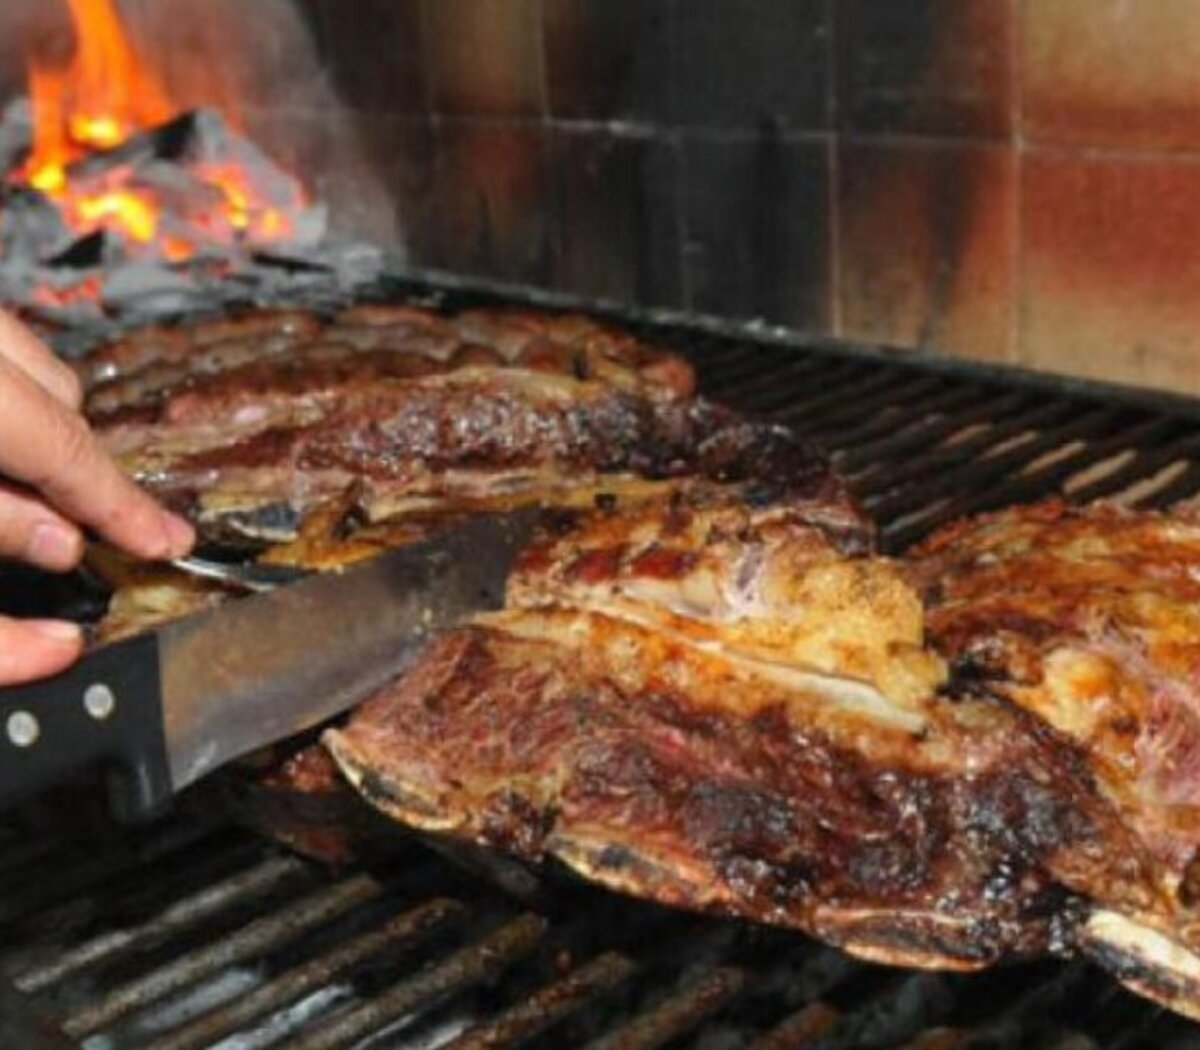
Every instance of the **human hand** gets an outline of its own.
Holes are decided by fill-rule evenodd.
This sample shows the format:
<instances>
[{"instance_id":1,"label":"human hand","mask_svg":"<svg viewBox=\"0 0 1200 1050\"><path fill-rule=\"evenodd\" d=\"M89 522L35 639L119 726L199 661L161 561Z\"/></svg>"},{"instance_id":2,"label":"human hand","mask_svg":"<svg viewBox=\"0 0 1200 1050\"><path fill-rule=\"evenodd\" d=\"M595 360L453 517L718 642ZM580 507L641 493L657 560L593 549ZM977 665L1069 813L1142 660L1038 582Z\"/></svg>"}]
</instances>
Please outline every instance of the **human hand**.
<instances>
[{"instance_id":1,"label":"human hand","mask_svg":"<svg viewBox=\"0 0 1200 1050\"><path fill-rule=\"evenodd\" d=\"M88 527L128 553L151 560L182 556L194 543L194 532L186 522L163 509L119 470L103 449L81 415L82 392L77 376L18 321L0 310L0 557L21 559L49 571L67 571L79 564L84 548L83 527ZM0 686L47 676L67 667L80 653L83 636L76 625L58 621L22 621L0 617Z\"/></svg>"}]
</instances>

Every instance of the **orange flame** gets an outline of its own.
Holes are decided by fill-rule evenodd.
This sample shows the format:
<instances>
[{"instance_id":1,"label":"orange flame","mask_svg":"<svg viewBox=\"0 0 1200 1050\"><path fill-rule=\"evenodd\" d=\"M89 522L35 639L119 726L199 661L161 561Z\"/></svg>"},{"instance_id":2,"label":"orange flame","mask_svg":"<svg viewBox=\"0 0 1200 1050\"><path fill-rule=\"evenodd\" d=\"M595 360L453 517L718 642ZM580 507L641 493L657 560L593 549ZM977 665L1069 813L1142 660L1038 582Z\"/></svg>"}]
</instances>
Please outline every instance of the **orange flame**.
<instances>
[{"instance_id":1,"label":"orange flame","mask_svg":"<svg viewBox=\"0 0 1200 1050\"><path fill-rule=\"evenodd\" d=\"M195 253L195 246L178 236L160 235L161 207L148 190L126 186L82 189L69 185L69 164L89 153L117 146L131 135L169 120L178 111L156 74L146 65L123 29L113 0L68 0L77 46L65 64L34 55L29 68L29 88L34 126L33 152L17 177L54 199L71 228L81 233L107 226L142 244L160 241L158 248L171 261L182 261ZM291 220L277 209L257 205L245 174L236 168L209 166L200 176L225 196L224 221L237 234L249 233L266 240L277 240L291 233Z\"/></svg>"},{"instance_id":2,"label":"orange flame","mask_svg":"<svg viewBox=\"0 0 1200 1050\"><path fill-rule=\"evenodd\" d=\"M111 0L68 0L77 42L72 58L62 67L35 55L28 74L34 119L33 153L28 163L29 181L37 187L51 192L64 184L66 165L90 149L112 148L136 131L168 120L175 110L157 77L141 60L125 34Z\"/></svg>"}]
</instances>

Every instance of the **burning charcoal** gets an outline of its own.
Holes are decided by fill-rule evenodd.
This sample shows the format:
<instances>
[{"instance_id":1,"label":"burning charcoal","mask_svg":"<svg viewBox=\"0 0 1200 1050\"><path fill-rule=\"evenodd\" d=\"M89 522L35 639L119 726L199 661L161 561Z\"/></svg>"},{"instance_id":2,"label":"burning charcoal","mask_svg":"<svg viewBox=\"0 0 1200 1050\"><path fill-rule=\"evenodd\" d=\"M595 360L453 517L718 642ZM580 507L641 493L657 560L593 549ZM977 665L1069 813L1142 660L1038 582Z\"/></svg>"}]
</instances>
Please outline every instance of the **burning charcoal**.
<instances>
[{"instance_id":1,"label":"burning charcoal","mask_svg":"<svg viewBox=\"0 0 1200 1050\"><path fill-rule=\"evenodd\" d=\"M0 240L6 259L21 258L32 260L47 258L65 249L73 241L73 236L53 202L36 190L24 187L11 187L0 193Z\"/></svg>"},{"instance_id":2,"label":"burning charcoal","mask_svg":"<svg viewBox=\"0 0 1200 1050\"><path fill-rule=\"evenodd\" d=\"M105 306L119 311L150 315L194 311L213 305L195 283L159 263L142 261L128 263L108 270L104 277L101 292L101 299Z\"/></svg>"},{"instance_id":3,"label":"burning charcoal","mask_svg":"<svg viewBox=\"0 0 1200 1050\"><path fill-rule=\"evenodd\" d=\"M87 180L104 176L116 170L136 168L159 159L174 160L184 153L194 130L194 114L186 113L164 124L133 135L114 148L91 153L67 166L66 173L69 181Z\"/></svg>"},{"instance_id":4,"label":"burning charcoal","mask_svg":"<svg viewBox=\"0 0 1200 1050\"><path fill-rule=\"evenodd\" d=\"M140 167L130 180L130 184L150 191L163 208L164 218L182 220L181 225L194 223L203 226L217 226L220 213L226 202L226 197L220 188L204 180L201 175L182 165L163 161L152 161ZM229 229L229 221L225 219L218 224L224 228L222 240L232 239Z\"/></svg>"},{"instance_id":5,"label":"burning charcoal","mask_svg":"<svg viewBox=\"0 0 1200 1050\"><path fill-rule=\"evenodd\" d=\"M233 222L241 221L246 241L253 244L282 241L300 248L317 246L325 234L326 220L324 207L307 205L300 183L281 168L253 143L234 132L215 110L198 110L194 117L194 132L180 161L209 182L223 189L230 202ZM286 229L276 227L280 220L292 228L286 237Z\"/></svg>"},{"instance_id":6,"label":"burning charcoal","mask_svg":"<svg viewBox=\"0 0 1200 1050\"><path fill-rule=\"evenodd\" d=\"M31 257L13 254L0 257L0 302L22 304L30 318L68 327L88 327L103 319L103 312L96 298L97 283L94 276L81 276L79 271L44 267Z\"/></svg>"},{"instance_id":7,"label":"burning charcoal","mask_svg":"<svg viewBox=\"0 0 1200 1050\"><path fill-rule=\"evenodd\" d=\"M107 254L108 236L105 231L101 230L78 239L57 255L48 260L48 265L54 267L63 267L75 269L85 269L103 265Z\"/></svg>"},{"instance_id":8,"label":"burning charcoal","mask_svg":"<svg viewBox=\"0 0 1200 1050\"><path fill-rule=\"evenodd\" d=\"M9 103L0 114L0 172L11 172L23 161L30 148L32 140L32 110L29 100L25 98L19 98Z\"/></svg>"}]
</instances>

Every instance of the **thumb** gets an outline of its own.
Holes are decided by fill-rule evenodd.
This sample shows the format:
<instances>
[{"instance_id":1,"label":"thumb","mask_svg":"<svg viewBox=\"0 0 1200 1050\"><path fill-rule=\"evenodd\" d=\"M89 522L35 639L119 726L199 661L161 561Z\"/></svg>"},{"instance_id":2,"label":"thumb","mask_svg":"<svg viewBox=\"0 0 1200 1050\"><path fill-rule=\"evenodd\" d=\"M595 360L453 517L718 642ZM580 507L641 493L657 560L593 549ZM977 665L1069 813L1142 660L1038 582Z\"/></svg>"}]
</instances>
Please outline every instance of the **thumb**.
<instances>
[{"instance_id":1,"label":"thumb","mask_svg":"<svg viewBox=\"0 0 1200 1050\"><path fill-rule=\"evenodd\" d=\"M75 624L52 620L18 620L0 617L0 686L16 684L50 676L66 668L80 655L83 642L81 630Z\"/></svg>"}]
</instances>

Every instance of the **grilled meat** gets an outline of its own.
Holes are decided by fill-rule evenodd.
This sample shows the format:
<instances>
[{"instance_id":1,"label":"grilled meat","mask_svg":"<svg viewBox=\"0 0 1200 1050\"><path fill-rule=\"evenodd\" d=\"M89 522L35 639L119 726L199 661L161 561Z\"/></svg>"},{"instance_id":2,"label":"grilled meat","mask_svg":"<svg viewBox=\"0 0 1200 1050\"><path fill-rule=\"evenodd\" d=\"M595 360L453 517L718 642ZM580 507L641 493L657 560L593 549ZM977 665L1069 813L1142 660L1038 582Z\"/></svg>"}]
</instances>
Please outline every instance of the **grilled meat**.
<instances>
[{"instance_id":1,"label":"grilled meat","mask_svg":"<svg viewBox=\"0 0 1200 1050\"><path fill-rule=\"evenodd\" d=\"M265 365L267 374L277 369L289 372L292 384L303 382L288 365L337 362L364 365L356 356L384 353L404 359L408 367L439 370L473 364L517 367L607 381L618 388L669 397L686 397L694 393L694 375L682 358L648 347L629 336L580 317L477 311L450 318L404 306L355 307L326 325L312 315L291 311L262 311L235 318L174 328L155 327L134 331L93 351L78 365L88 391L87 408L93 418L127 417L158 418L170 415L176 399L199 388L212 402L232 393L244 376L216 379L222 373L247 365ZM269 378L261 368L250 377Z\"/></svg>"},{"instance_id":2,"label":"grilled meat","mask_svg":"<svg viewBox=\"0 0 1200 1050\"><path fill-rule=\"evenodd\" d=\"M264 560L332 570L386 547L415 541L476 511L530 502L567 509L636 502L720 479L769 479L745 491L753 500L779 499L782 491L801 499L849 549L869 546L872 532L821 458L782 428L745 423L731 413L690 397L694 379L686 363L582 318L476 311L451 319L401 306L364 306L348 311L327 327L292 312L264 312L196 328L150 329L98 350L84 365L91 418L130 470L192 514L209 538L226 539L235 531L278 540L258 556ZM306 852L333 860L344 860L360 842L361 803L331 771L326 755L302 748L282 748L227 781L227 798L241 816ZM103 550L93 552L93 565L116 591L98 638L110 641L237 597L216 583L189 578L168 567L134 565Z\"/></svg>"},{"instance_id":3,"label":"grilled meat","mask_svg":"<svg viewBox=\"0 0 1200 1050\"><path fill-rule=\"evenodd\" d=\"M256 522L279 538L290 537L300 516L353 485L360 490L362 515L371 521L406 513L539 499L554 502L556 493L610 474L654 480L696 472L699 461L726 454L737 469L740 420L705 402L661 403L624 394L603 383L515 370L468 368L423 379L374 381L340 391L337 400L303 421L280 423L215 448L181 454L160 444L121 457L124 464L153 490L203 523L213 520Z\"/></svg>"},{"instance_id":4,"label":"grilled meat","mask_svg":"<svg viewBox=\"0 0 1200 1050\"><path fill-rule=\"evenodd\" d=\"M507 607L446 636L404 677L323 737L342 769L371 804L406 825L494 846L531 860L554 857L595 881L662 902L797 927L867 958L907 965L968 968L1027 954L1083 951L1135 990L1200 1017L1200 934L1195 922L1195 828L1187 786L1193 666L1196 528L1187 522L1105 509L1071 513L1058 506L1015 512L950 529L903 564L848 550L802 502L753 503L739 486L718 486L623 511L593 513L531 547L512 580Z\"/></svg>"},{"instance_id":5,"label":"grilled meat","mask_svg":"<svg viewBox=\"0 0 1200 1050\"><path fill-rule=\"evenodd\" d=\"M926 600L930 641L951 663L958 690L993 696L1031 718L1084 761L1102 797L1117 811L1148 871L1145 899L1132 914L1095 916L1082 936L1085 948L1105 959L1117 952L1147 983L1179 981L1171 956L1190 959L1192 989L1200 968L1188 953L1200 951L1200 662L1200 522L1183 514L1138 513L1114 506L1071 508L1056 501L987 516L944 529L913 552L911 571ZM1092 883L1096 871L1060 872L1064 885L1099 902L1108 901L1108 886Z\"/></svg>"},{"instance_id":6,"label":"grilled meat","mask_svg":"<svg viewBox=\"0 0 1200 1050\"><path fill-rule=\"evenodd\" d=\"M535 861L555 857L590 879L661 902L800 928L872 960L963 969L1045 952L1084 951L1141 993L1200 1017L1200 866L1192 773L1200 732L1191 697L1200 633L1193 609L1200 527L1182 519L1048 505L953 526L901 563L873 556L872 530L821 458L783 429L749 423L693 396L687 365L582 319L481 312L446 318L401 306L357 307L328 324L267 312L190 333L157 329L126 338L88 362L90 413L126 467L218 537L238 533L276 541L263 558L327 568L428 533L474 512L534 501L557 509L551 525L519 563L504 611L483 616L434 643L415 668L323 737L336 765L379 813L417 831ZM313 746L262 756L253 774L231 782L241 814L302 850L340 862L382 827L355 807L327 754ZM104 629L111 637L230 598L217 587L109 566L123 584Z\"/></svg>"},{"instance_id":7,"label":"grilled meat","mask_svg":"<svg viewBox=\"0 0 1200 1050\"><path fill-rule=\"evenodd\" d=\"M551 854L595 881L659 901L798 927L870 958L905 964L970 968L1008 956L1044 952L1065 929L1074 906L1053 877L1052 863L1064 849L1134 898L1141 892L1141 860L1128 850L1105 852L1124 830L1074 758L1005 706L987 697L951 703L937 696L944 665L923 647L923 610L896 563L847 549L803 501L751 502L742 486L700 488L630 511L598 511L528 550L511 584L508 606L442 638L405 678L367 703L325 740L344 771L368 800L408 826L457 835L535 860Z\"/></svg>"},{"instance_id":8,"label":"grilled meat","mask_svg":"<svg viewBox=\"0 0 1200 1050\"><path fill-rule=\"evenodd\" d=\"M704 444L733 425L732 416L691 399L694 377L683 361L582 319L475 313L451 320L405 308L371 307L348 312L326 328L291 313L265 313L206 327L190 337L154 329L100 349L85 362L88 414L109 448L129 471L177 508L190 512L211 539L238 534L273 541L294 540L306 515L352 486L361 498L358 515L369 520L534 499L570 501L568 481L584 484L602 474L625 474L627 482L687 473Z\"/></svg>"}]
</instances>

